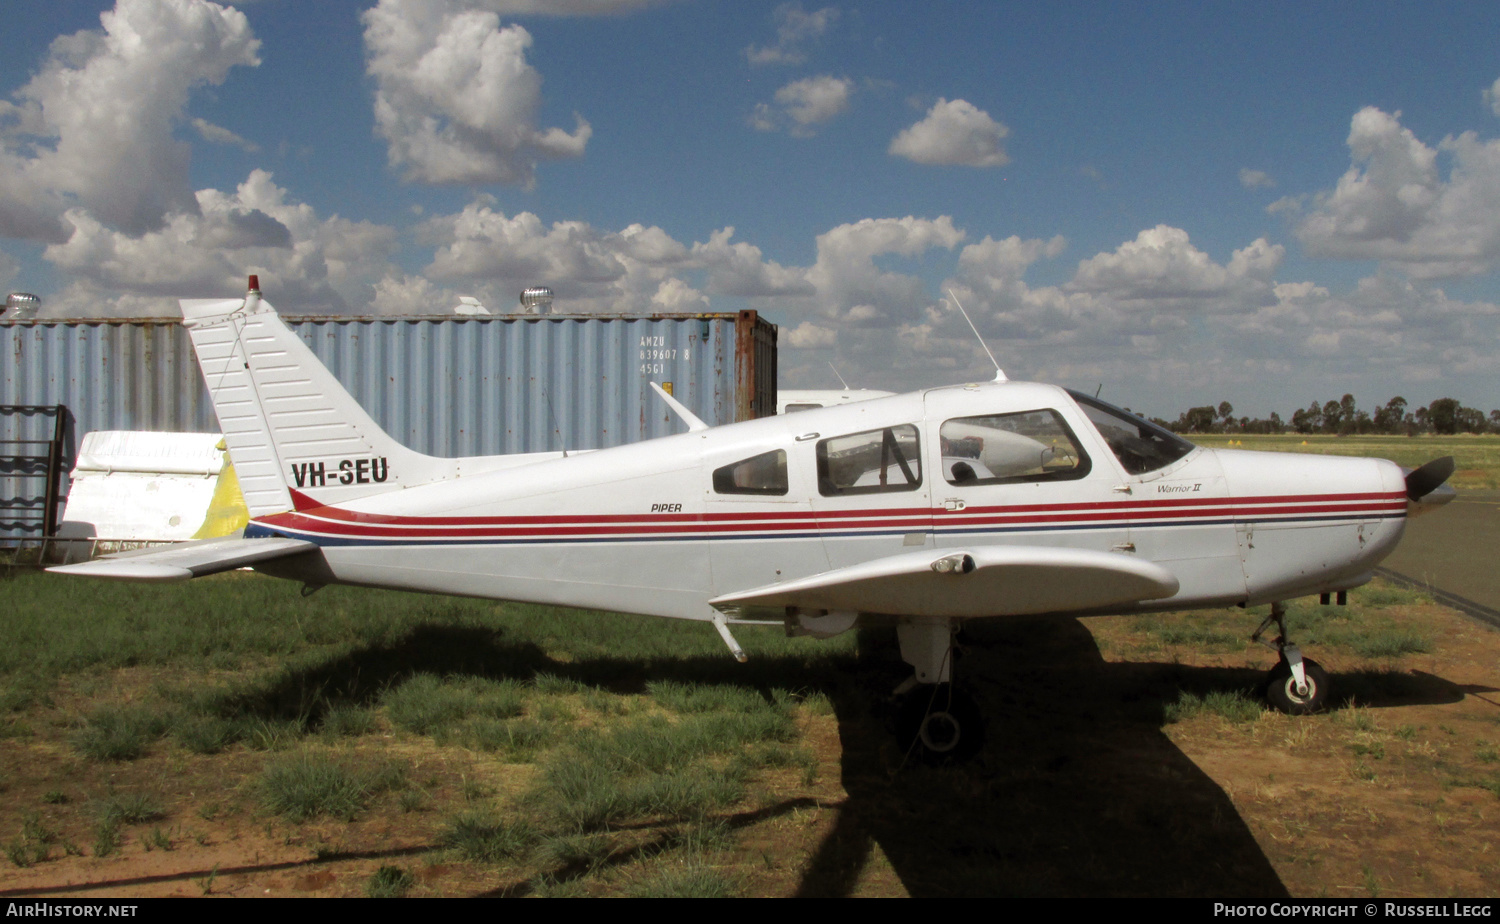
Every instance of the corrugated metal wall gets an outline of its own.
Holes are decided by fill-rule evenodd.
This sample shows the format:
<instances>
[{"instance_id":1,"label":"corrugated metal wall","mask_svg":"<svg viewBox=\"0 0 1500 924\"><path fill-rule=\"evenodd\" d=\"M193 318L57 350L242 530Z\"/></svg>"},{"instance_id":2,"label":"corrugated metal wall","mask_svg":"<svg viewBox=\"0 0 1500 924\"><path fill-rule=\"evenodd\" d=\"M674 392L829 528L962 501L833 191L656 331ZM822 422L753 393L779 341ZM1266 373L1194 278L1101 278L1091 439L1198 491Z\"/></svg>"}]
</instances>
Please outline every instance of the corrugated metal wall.
<instances>
[{"instance_id":1,"label":"corrugated metal wall","mask_svg":"<svg viewBox=\"0 0 1500 924\"><path fill-rule=\"evenodd\" d=\"M684 431L647 383L670 383L675 397L711 426L775 412L776 328L749 311L736 314L668 315L635 318L547 316L389 318L289 317L284 318L385 430L415 450L443 457L548 450L602 448ZM81 434L98 430L217 431L218 425L184 328L169 320L71 321L0 321L0 404L64 404L71 415L64 450L70 467Z\"/></svg>"},{"instance_id":2,"label":"corrugated metal wall","mask_svg":"<svg viewBox=\"0 0 1500 924\"><path fill-rule=\"evenodd\" d=\"M739 320L734 314L691 317L416 320L307 319L291 325L380 424L397 439L419 451L446 457L546 450L601 448L681 432L684 428L647 384L671 382L674 396L707 423L718 424L752 417L754 403L742 400L737 367ZM751 395L760 383L751 370L747 384Z\"/></svg>"}]
</instances>

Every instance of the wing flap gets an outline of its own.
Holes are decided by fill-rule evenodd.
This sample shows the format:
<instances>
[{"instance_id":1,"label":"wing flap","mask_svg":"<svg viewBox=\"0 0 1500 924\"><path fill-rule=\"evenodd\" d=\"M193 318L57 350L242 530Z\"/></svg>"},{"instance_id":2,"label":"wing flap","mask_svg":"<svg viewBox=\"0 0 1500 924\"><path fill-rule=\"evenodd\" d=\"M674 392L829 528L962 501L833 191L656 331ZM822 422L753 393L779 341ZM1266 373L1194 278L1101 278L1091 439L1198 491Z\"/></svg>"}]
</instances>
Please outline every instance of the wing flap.
<instances>
[{"instance_id":1,"label":"wing flap","mask_svg":"<svg viewBox=\"0 0 1500 924\"><path fill-rule=\"evenodd\" d=\"M149 581L179 581L243 567L254 563L287 556L317 547L314 542L283 537L253 538L226 537L116 554L86 562L48 568L49 572L118 580Z\"/></svg>"},{"instance_id":2,"label":"wing flap","mask_svg":"<svg viewBox=\"0 0 1500 924\"><path fill-rule=\"evenodd\" d=\"M720 596L708 602L720 610L791 608L869 612L918 616L953 617L1003 616L1091 610L1174 596L1180 587L1177 578L1164 567L1117 553L1067 548L982 546L958 550L928 550L887 557L795 580Z\"/></svg>"}]
</instances>

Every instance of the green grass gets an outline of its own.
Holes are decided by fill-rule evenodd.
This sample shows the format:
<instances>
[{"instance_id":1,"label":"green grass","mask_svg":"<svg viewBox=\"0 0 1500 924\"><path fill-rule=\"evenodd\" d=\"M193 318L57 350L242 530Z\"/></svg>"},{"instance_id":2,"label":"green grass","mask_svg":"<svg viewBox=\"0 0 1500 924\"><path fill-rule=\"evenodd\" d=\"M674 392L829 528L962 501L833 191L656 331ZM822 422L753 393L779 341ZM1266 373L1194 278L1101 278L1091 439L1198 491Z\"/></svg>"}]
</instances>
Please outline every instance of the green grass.
<instances>
[{"instance_id":1,"label":"green grass","mask_svg":"<svg viewBox=\"0 0 1500 924\"><path fill-rule=\"evenodd\" d=\"M160 827L156 827L142 838L142 844L147 852L158 849L166 852L172 850L174 846L169 834Z\"/></svg>"},{"instance_id":2,"label":"green grass","mask_svg":"<svg viewBox=\"0 0 1500 924\"><path fill-rule=\"evenodd\" d=\"M4 849L7 859L14 865L22 868L29 867L47 860L50 854L50 847L57 839L57 833L44 823L38 813L30 812L23 819L22 828L16 837L6 843Z\"/></svg>"},{"instance_id":3,"label":"green grass","mask_svg":"<svg viewBox=\"0 0 1500 924\"><path fill-rule=\"evenodd\" d=\"M530 762L541 751L555 744L561 738L561 729L554 723L526 717L504 720L480 717L442 730L433 737L439 745L454 744L483 752L500 753L517 762Z\"/></svg>"},{"instance_id":4,"label":"green grass","mask_svg":"<svg viewBox=\"0 0 1500 924\"><path fill-rule=\"evenodd\" d=\"M391 811L450 813L442 842L471 862L522 866L520 881L545 894L732 894L735 879L709 871L734 838L722 819L766 773L814 779L819 762L800 742L797 715L831 716L834 707L824 685L852 665L855 638L789 639L777 628L735 630L752 660L736 665L709 624L335 587L303 599L294 584L236 573L170 587L108 584L23 572L6 583L8 618L0 621L0 723L55 723L37 712L64 698L83 716L69 738L80 755L104 761L266 750L268 757L240 754L261 770L239 787L245 802L204 804L198 813L209 819L248 810L300 823L319 817L347 820L362 816L388 791ZM418 783L402 767L352 753L387 746L375 731L430 737L433 744L535 765L526 787L512 789L486 773L461 776L462 788L429 773ZM93 806L93 855L183 847L136 797L116 796ZM7 852L27 863L48 855L36 839L15 836ZM396 873L389 873L369 890L401 887Z\"/></svg>"},{"instance_id":5,"label":"green grass","mask_svg":"<svg viewBox=\"0 0 1500 924\"><path fill-rule=\"evenodd\" d=\"M738 890L736 880L701 860L679 864L665 864L654 874L635 884L630 890L631 897L646 898L723 898L735 896Z\"/></svg>"},{"instance_id":6,"label":"green grass","mask_svg":"<svg viewBox=\"0 0 1500 924\"><path fill-rule=\"evenodd\" d=\"M366 883L365 894L371 898L404 898L416 884L415 876L408 870L398 867L386 865L379 868Z\"/></svg>"},{"instance_id":7,"label":"green grass","mask_svg":"<svg viewBox=\"0 0 1500 924\"><path fill-rule=\"evenodd\" d=\"M494 681L482 678L456 678L445 680L430 674L419 674L389 691L382 699L388 715L396 725L418 734L433 734L471 717L503 719L518 716L524 711L524 697L521 685L514 681Z\"/></svg>"},{"instance_id":8,"label":"green grass","mask_svg":"<svg viewBox=\"0 0 1500 924\"><path fill-rule=\"evenodd\" d=\"M1330 652L1386 662L1399 662L1405 655L1432 651L1432 635L1398 608L1432 604L1429 594L1378 581L1351 591L1348 606L1319 605L1313 597L1290 602L1286 618L1290 637L1308 654L1316 653L1319 660ZM1233 611L1215 610L1146 614L1130 618L1128 636L1101 644L1119 646L1130 656L1155 655L1179 645L1197 653L1228 654L1248 650L1250 633L1269 608L1260 607L1238 617ZM1275 626L1268 628L1265 637L1275 637Z\"/></svg>"},{"instance_id":9,"label":"green grass","mask_svg":"<svg viewBox=\"0 0 1500 924\"><path fill-rule=\"evenodd\" d=\"M74 747L83 755L92 759L117 761L132 760L141 757L150 745L166 733L173 723L174 715L161 709L144 706L119 707L105 706L92 712L72 738Z\"/></svg>"},{"instance_id":10,"label":"green grass","mask_svg":"<svg viewBox=\"0 0 1500 924\"><path fill-rule=\"evenodd\" d=\"M195 715L186 717L173 728L172 735L175 740L190 752L197 754L215 754L221 752L240 739L241 728L237 723L214 716Z\"/></svg>"},{"instance_id":11,"label":"green grass","mask_svg":"<svg viewBox=\"0 0 1500 924\"><path fill-rule=\"evenodd\" d=\"M154 797L141 793L133 794L113 794L90 805L92 813L99 821L120 824L138 824L163 818L162 804Z\"/></svg>"},{"instance_id":12,"label":"green grass","mask_svg":"<svg viewBox=\"0 0 1500 924\"><path fill-rule=\"evenodd\" d=\"M1420 605L1431 600L1426 594L1381 583L1368 588L1359 588L1351 592L1350 605L1346 607L1324 606L1304 601L1295 602L1289 609L1288 626L1294 640L1305 648L1340 650L1371 659L1397 659L1404 655L1431 651L1431 636L1402 618L1381 612L1387 606Z\"/></svg>"},{"instance_id":13,"label":"green grass","mask_svg":"<svg viewBox=\"0 0 1500 924\"><path fill-rule=\"evenodd\" d=\"M1189 440L1207 447L1228 447L1231 440L1237 441L1232 448L1239 449L1385 458L1411 468L1449 454L1455 458L1456 471L1450 483L1460 490L1492 490L1500 488L1500 436L1467 434L1448 436L1426 435L1412 437L1384 435L1352 436L1304 435L1288 433L1271 435L1241 435L1237 434L1189 435Z\"/></svg>"},{"instance_id":14,"label":"green grass","mask_svg":"<svg viewBox=\"0 0 1500 924\"><path fill-rule=\"evenodd\" d=\"M1169 723L1184 721L1202 715L1214 715L1236 724L1256 721L1264 712L1264 707L1258 698L1244 691L1212 691L1202 696L1184 690L1176 703L1168 703L1165 709L1165 720Z\"/></svg>"},{"instance_id":15,"label":"green grass","mask_svg":"<svg viewBox=\"0 0 1500 924\"><path fill-rule=\"evenodd\" d=\"M297 822L324 815L347 821L355 817L374 795L399 786L405 779L405 771L398 765L386 762L360 766L310 754L302 754L271 765L263 772L259 784L261 802L267 810Z\"/></svg>"},{"instance_id":16,"label":"green grass","mask_svg":"<svg viewBox=\"0 0 1500 924\"><path fill-rule=\"evenodd\" d=\"M558 835L545 839L536 847L536 858L541 865L556 869L582 869L592 871L609 859L616 849L616 841L610 835L597 833L570 833Z\"/></svg>"},{"instance_id":17,"label":"green grass","mask_svg":"<svg viewBox=\"0 0 1500 924\"><path fill-rule=\"evenodd\" d=\"M328 738L354 738L372 733L377 727L377 717L373 710L350 704L336 704L325 712L318 730Z\"/></svg>"},{"instance_id":18,"label":"green grass","mask_svg":"<svg viewBox=\"0 0 1500 924\"><path fill-rule=\"evenodd\" d=\"M1176 614L1147 614L1132 619L1131 626L1134 631L1160 645L1188 645L1196 649L1217 653L1240 651L1247 647L1249 632L1226 622L1219 613L1190 613Z\"/></svg>"},{"instance_id":19,"label":"green grass","mask_svg":"<svg viewBox=\"0 0 1500 924\"><path fill-rule=\"evenodd\" d=\"M781 707L760 700L757 711L740 713L696 713L674 720L658 716L579 735L572 744L549 756L543 767L546 786L538 798L564 826L592 832L640 819L671 820L694 819L738 801L750 772L781 758L761 754L761 761L746 758L746 750L791 740L796 734L790 718Z\"/></svg>"},{"instance_id":20,"label":"green grass","mask_svg":"<svg viewBox=\"0 0 1500 924\"><path fill-rule=\"evenodd\" d=\"M449 822L440 838L440 843L458 852L464 859L482 863L497 863L526 853L539 839L538 831L524 819L503 818L487 811L472 811L460 814Z\"/></svg>"},{"instance_id":21,"label":"green grass","mask_svg":"<svg viewBox=\"0 0 1500 924\"><path fill-rule=\"evenodd\" d=\"M788 696L784 691L773 691L769 700L761 691L733 684L705 684L663 680L648 682L647 691L655 700L674 712L685 713L729 712L736 713L753 713L766 711L768 707L787 700Z\"/></svg>"},{"instance_id":22,"label":"green grass","mask_svg":"<svg viewBox=\"0 0 1500 924\"><path fill-rule=\"evenodd\" d=\"M367 704L422 673L450 679L464 675L529 681L535 691L584 694L635 678L656 665L701 661L723 668L714 673L749 675L757 668L735 668L715 631L703 623L333 586L304 599L295 583L236 572L169 586L96 581L25 571L6 582L6 617L0 623L0 711L16 711L46 699L61 676L112 668L159 665L238 672L272 667L260 689L198 693L189 711L316 719L336 703ZM829 640L789 639L778 629L739 628L736 632L755 664L768 662L826 677L829 665L852 656L854 634Z\"/></svg>"},{"instance_id":23,"label":"green grass","mask_svg":"<svg viewBox=\"0 0 1500 924\"><path fill-rule=\"evenodd\" d=\"M100 819L95 824L94 829L95 839L93 847L93 856L98 857L107 857L118 851L123 841L118 820Z\"/></svg>"}]
</instances>

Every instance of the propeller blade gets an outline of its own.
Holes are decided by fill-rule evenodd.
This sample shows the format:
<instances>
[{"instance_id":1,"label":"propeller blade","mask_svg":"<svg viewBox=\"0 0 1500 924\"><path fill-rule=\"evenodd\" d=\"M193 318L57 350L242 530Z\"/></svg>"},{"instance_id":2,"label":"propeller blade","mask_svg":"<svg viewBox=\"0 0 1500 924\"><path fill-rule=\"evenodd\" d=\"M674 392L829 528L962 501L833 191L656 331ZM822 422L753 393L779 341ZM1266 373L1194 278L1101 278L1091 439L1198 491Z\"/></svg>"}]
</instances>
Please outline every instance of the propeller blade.
<instances>
[{"instance_id":1,"label":"propeller blade","mask_svg":"<svg viewBox=\"0 0 1500 924\"><path fill-rule=\"evenodd\" d=\"M1451 456L1446 456L1431 461L1408 473L1405 478L1408 500L1418 501L1440 487L1455 471L1455 459Z\"/></svg>"}]
</instances>

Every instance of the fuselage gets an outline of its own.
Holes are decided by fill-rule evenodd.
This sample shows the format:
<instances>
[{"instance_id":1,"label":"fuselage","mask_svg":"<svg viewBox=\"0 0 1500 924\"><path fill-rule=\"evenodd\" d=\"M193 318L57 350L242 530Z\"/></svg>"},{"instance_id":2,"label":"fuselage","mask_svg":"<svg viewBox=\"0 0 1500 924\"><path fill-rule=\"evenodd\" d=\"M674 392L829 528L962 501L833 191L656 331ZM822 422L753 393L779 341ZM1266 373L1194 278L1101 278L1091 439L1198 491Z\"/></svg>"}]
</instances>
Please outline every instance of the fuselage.
<instances>
[{"instance_id":1,"label":"fuselage","mask_svg":"<svg viewBox=\"0 0 1500 924\"><path fill-rule=\"evenodd\" d=\"M1050 385L998 382L935 389L739 423L620 447L531 461L382 493L349 492L337 483L292 490L296 510L257 517L247 534L294 536L319 543L327 577L341 582L706 620L715 596L800 578L904 552L1002 545L1072 548L1111 552L1156 562L1177 576L1181 589L1171 598L1128 605L1123 612L1258 603L1357 586L1400 540L1407 508L1402 469L1384 460L1197 448L1122 412Z\"/></svg>"}]
</instances>

